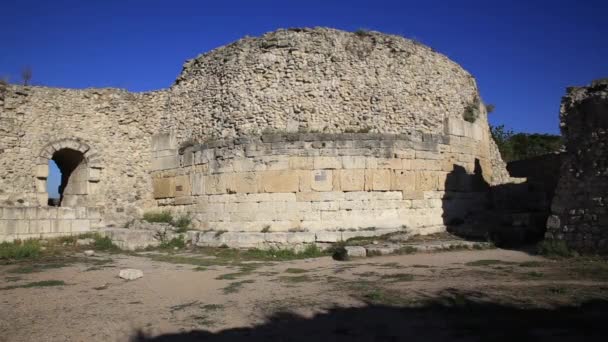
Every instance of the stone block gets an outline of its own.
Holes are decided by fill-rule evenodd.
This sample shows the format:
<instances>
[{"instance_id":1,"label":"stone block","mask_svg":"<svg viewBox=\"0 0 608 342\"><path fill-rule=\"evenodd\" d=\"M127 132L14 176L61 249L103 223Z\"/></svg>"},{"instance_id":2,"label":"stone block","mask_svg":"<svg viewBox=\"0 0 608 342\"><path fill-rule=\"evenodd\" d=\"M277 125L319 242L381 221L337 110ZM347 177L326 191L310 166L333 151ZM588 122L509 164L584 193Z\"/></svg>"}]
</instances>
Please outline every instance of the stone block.
<instances>
[{"instance_id":1,"label":"stone block","mask_svg":"<svg viewBox=\"0 0 608 342\"><path fill-rule=\"evenodd\" d=\"M415 171L416 186L415 190L419 191L423 191L438 190L438 179L436 173L431 171Z\"/></svg>"},{"instance_id":2,"label":"stone block","mask_svg":"<svg viewBox=\"0 0 608 342\"><path fill-rule=\"evenodd\" d=\"M416 181L415 172L411 171L397 170L391 170L391 181L390 190L410 191L415 189L416 185Z\"/></svg>"},{"instance_id":3,"label":"stone block","mask_svg":"<svg viewBox=\"0 0 608 342\"><path fill-rule=\"evenodd\" d=\"M3 213L4 219L23 220L25 217L25 210L22 208L9 207L5 207L3 211Z\"/></svg>"},{"instance_id":4,"label":"stone block","mask_svg":"<svg viewBox=\"0 0 608 342\"><path fill-rule=\"evenodd\" d=\"M151 139L151 145L152 151L157 151L173 149L177 149L177 140L175 134L171 133L159 133L153 135Z\"/></svg>"},{"instance_id":5,"label":"stone block","mask_svg":"<svg viewBox=\"0 0 608 342\"><path fill-rule=\"evenodd\" d=\"M337 179L338 186L336 186L336 190L349 191L347 192L358 191L363 191L365 188L365 170L361 169L348 169L346 170L340 170L334 171L334 178Z\"/></svg>"},{"instance_id":6,"label":"stone block","mask_svg":"<svg viewBox=\"0 0 608 342\"><path fill-rule=\"evenodd\" d=\"M153 158L152 161L151 170L154 171L166 170L178 168L180 165L179 160L179 156L177 155L170 155L172 156L168 156Z\"/></svg>"},{"instance_id":7,"label":"stone block","mask_svg":"<svg viewBox=\"0 0 608 342\"><path fill-rule=\"evenodd\" d=\"M391 170L387 169L366 169L365 172L365 190L372 191L385 191L390 190L391 180Z\"/></svg>"},{"instance_id":8,"label":"stone block","mask_svg":"<svg viewBox=\"0 0 608 342\"><path fill-rule=\"evenodd\" d=\"M311 172L311 189L315 191L331 191L333 187L333 174L331 170L316 170Z\"/></svg>"},{"instance_id":9,"label":"stone block","mask_svg":"<svg viewBox=\"0 0 608 342\"><path fill-rule=\"evenodd\" d=\"M193 173L190 175L191 193L191 194L195 196L204 195L205 193L204 173Z\"/></svg>"},{"instance_id":10,"label":"stone block","mask_svg":"<svg viewBox=\"0 0 608 342\"><path fill-rule=\"evenodd\" d=\"M289 169L296 170L310 170L314 168L314 161L312 157L301 157L291 156L293 157L289 157Z\"/></svg>"},{"instance_id":11,"label":"stone block","mask_svg":"<svg viewBox=\"0 0 608 342\"><path fill-rule=\"evenodd\" d=\"M261 184L263 188L264 192L271 193L276 192L281 193L294 192L298 192L299 188L299 180L298 173L294 171L288 170L283 171L265 171L261 172Z\"/></svg>"},{"instance_id":12,"label":"stone block","mask_svg":"<svg viewBox=\"0 0 608 342\"><path fill-rule=\"evenodd\" d=\"M365 169L366 167L366 157L360 156L343 156L341 157L342 163L342 167L345 169Z\"/></svg>"},{"instance_id":13,"label":"stone block","mask_svg":"<svg viewBox=\"0 0 608 342\"><path fill-rule=\"evenodd\" d=\"M342 166L342 161L339 157L319 156L317 157L313 157L314 168L317 169L340 169Z\"/></svg>"},{"instance_id":14,"label":"stone block","mask_svg":"<svg viewBox=\"0 0 608 342\"><path fill-rule=\"evenodd\" d=\"M234 192L241 194L242 193L255 193L259 192L260 180L257 172L245 172L243 173L237 173L232 176L232 181L230 185L231 189Z\"/></svg>"},{"instance_id":15,"label":"stone block","mask_svg":"<svg viewBox=\"0 0 608 342\"><path fill-rule=\"evenodd\" d=\"M174 180L175 192L175 197L191 196L190 177L187 175L183 175L181 176L176 176Z\"/></svg>"},{"instance_id":16,"label":"stone block","mask_svg":"<svg viewBox=\"0 0 608 342\"><path fill-rule=\"evenodd\" d=\"M24 218L27 220L35 220L37 217L37 208L35 207L25 207L27 208L23 208L24 214Z\"/></svg>"},{"instance_id":17,"label":"stone block","mask_svg":"<svg viewBox=\"0 0 608 342\"><path fill-rule=\"evenodd\" d=\"M224 174L215 174L211 175L205 176L203 181L205 185L205 193L209 195L226 194L229 186L229 179L232 175Z\"/></svg>"},{"instance_id":18,"label":"stone block","mask_svg":"<svg viewBox=\"0 0 608 342\"><path fill-rule=\"evenodd\" d=\"M76 219L76 211L72 208L59 207L58 209L57 218L60 220L71 220Z\"/></svg>"},{"instance_id":19,"label":"stone block","mask_svg":"<svg viewBox=\"0 0 608 342\"><path fill-rule=\"evenodd\" d=\"M40 165L36 165L35 168L35 177L39 179L44 179L48 178L49 172L48 164L42 164Z\"/></svg>"},{"instance_id":20,"label":"stone block","mask_svg":"<svg viewBox=\"0 0 608 342\"><path fill-rule=\"evenodd\" d=\"M255 170L255 164L256 164L253 159L247 158L241 158L233 160L233 168L235 172L250 172Z\"/></svg>"},{"instance_id":21,"label":"stone block","mask_svg":"<svg viewBox=\"0 0 608 342\"><path fill-rule=\"evenodd\" d=\"M175 196L175 183L174 178L155 178L152 180L153 190L153 195L155 199L166 198L171 198Z\"/></svg>"},{"instance_id":22,"label":"stone block","mask_svg":"<svg viewBox=\"0 0 608 342\"><path fill-rule=\"evenodd\" d=\"M316 238L315 241L317 242L324 243L322 242L331 243L336 243L334 242L342 241L342 234L341 232L331 231L322 231L314 233Z\"/></svg>"},{"instance_id":23,"label":"stone block","mask_svg":"<svg viewBox=\"0 0 608 342\"><path fill-rule=\"evenodd\" d=\"M99 168L94 168L92 167L88 169L88 181L93 182L99 182L101 178L101 169Z\"/></svg>"},{"instance_id":24,"label":"stone block","mask_svg":"<svg viewBox=\"0 0 608 342\"><path fill-rule=\"evenodd\" d=\"M360 246L347 246L345 247L347 255L350 257L366 257L367 255L366 249L364 247Z\"/></svg>"}]
</instances>

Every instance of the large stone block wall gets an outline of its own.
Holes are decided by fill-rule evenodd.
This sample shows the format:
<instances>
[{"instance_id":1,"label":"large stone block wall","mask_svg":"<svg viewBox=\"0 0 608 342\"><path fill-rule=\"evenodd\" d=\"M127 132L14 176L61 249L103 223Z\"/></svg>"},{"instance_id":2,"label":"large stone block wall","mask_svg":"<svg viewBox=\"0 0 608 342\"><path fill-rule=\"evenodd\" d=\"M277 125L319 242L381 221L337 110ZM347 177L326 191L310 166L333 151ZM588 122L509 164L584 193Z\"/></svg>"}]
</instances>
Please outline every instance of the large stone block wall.
<instances>
[{"instance_id":1,"label":"large stone block wall","mask_svg":"<svg viewBox=\"0 0 608 342\"><path fill-rule=\"evenodd\" d=\"M101 214L98 208L77 207L73 208L41 207L0 207L0 242L8 241L21 240L44 237L53 237L75 235L86 233L92 231L101 227Z\"/></svg>"},{"instance_id":2,"label":"large stone block wall","mask_svg":"<svg viewBox=\"0 0 608 342\"><path fill-rule=\"evenodd\" d=\"M608 80L597 80L588 87L578 87L568 88L567 94L562 100L560 112L561 129L566 142L566 152L561 169L558 185L552 205L552 215L548 218L546 238L563 240L572 248L582 252L608 254Z\"/></svg>"},{"instance_id":3,"label":"large stone block wall","mask_svg":"<svg viewBox=\"0 0 608 342\"><path fill-rule=\"evenodd\" d=\"M405 228L415 233L428 233L444 230L446 223L484 209L486 204L487 186L492 176L492 171L487 142L488 134L481 126L462 121L453 121L445 124L446 134L430 134L422 133L400 134L344 133L340 134L300 133L272 134L219 141L185 147L178 151L170 145L173 138L167 135L156 136L157 161L152 163L158 168L152 173L154 194L159 208L188 213L192 216L196 228L202 230L253 232L272 231L277 232L388 229Z\"/></svg>"}]
</instances>

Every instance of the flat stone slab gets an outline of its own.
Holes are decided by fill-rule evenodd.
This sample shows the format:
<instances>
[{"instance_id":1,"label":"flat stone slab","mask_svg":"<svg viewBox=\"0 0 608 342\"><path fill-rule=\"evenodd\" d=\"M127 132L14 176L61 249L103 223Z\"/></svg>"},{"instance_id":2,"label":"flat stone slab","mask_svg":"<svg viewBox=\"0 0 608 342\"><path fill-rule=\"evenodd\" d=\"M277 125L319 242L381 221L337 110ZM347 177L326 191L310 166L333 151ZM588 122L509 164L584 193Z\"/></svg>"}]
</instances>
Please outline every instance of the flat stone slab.
<instances>
[{"instance_id":1,"label":"flat stone slab","mask_svg":"<svg viewBox=\"0 0 608 342\"><path fill-rule=\"evenodd\" d=\"M359 246L346 246L345 249L349 257L365 257L367 256L367 252L365 247Z\"/></svg>"},{"instance_id":2,"label":"flat stone slab","mask_svg":"<svg viewBox=\"0 0 608 342\"><path fill-rule=\"evenodd\" d=\"M487 242L480 242L460 240L442 240L440 241L427 241L404 243L386 243L374 245L375 244L363 246L367 250L367 255L388 255L401 253L401 251L429 252L440 250L458 249L461 248L465 249L482 248L489 248L493 245Z\"/></svg>"},{"instance_id":3,"label":"flat stone slab","mask_svg":"<svg viewBox=\"0 0 608 342\"><path fill-rule=\"evenodd\" d=\"M143 271L136 269L121 269L119 273L119 277L128 280L134 280L143 277Z\"/></svg>"}]
</instances>

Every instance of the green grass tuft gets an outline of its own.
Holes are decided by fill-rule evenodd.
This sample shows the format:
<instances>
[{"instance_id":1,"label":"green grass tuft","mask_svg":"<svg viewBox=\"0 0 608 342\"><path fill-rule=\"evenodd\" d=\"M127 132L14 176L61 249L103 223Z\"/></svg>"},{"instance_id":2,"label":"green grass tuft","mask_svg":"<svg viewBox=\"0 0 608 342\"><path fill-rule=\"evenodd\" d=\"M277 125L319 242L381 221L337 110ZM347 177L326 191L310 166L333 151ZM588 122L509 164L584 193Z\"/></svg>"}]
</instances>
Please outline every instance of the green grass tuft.
<instances>
[{"instance_id":1,"label":"green grass tuft","mask_svg":"<svg viewBox=\"0 0 608 342\"><path fill-rule=\"evenodd\" d=\"M20 288L31 288L44 287L59 286L63 286L67 284L63 281L59 280L47 280L43 281L33 282L29 283L20 285L15 285L9 286L2 288L0 288L2 290L8 290Z\"/></svg>"},{"instance_id":2,"label":"green grass tuft","mask_svg":"<svg viewBox=\"0 0 608 342\"><path fill-rule=\"evenodd\" d=\"M152 223L172 223L173 219L171 212L167 211L162 211L158 212L148 212L144 213L143 218L143 220Z\"/></svg>"},{"instance_id":3,"label":"green grass tuft","mask_svg":"<svg viewBox=\"0 0 608 342\"><path fill-rule=\"evenodd\" d=\"M41 253L41 249L38 241L33 240L29 240L23 241L17 240L11 243L7 242L0 243L0 260L6 259L7 260L11 260L30 259L39 257Z\"/></svg>"},{"instance_id":4,"label":"green grass tuft","mask_svg":"<svg viewBox=\"0 0 608 342\"><path fill-rule=\"evenodd\" d=\"M571 257L575 255L568 247L564 241L560 240L544 240L538 244L538 253L545 256L550 257Z\"/></svg>"}]
</instances>

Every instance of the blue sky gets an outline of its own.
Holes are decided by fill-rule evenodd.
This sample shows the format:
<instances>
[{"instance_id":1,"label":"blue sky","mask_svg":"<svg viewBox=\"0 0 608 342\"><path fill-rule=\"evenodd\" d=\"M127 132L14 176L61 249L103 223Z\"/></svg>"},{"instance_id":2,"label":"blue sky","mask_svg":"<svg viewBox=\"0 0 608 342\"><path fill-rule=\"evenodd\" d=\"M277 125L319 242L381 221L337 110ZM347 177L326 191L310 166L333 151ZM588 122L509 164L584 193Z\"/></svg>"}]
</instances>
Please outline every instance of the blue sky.
<instances>
[{"instance_id":1,"label":"blue sky","mask_svg":"<svg viewBox=\"0 0 608 342\"><path fill-rule=\"evenodd\" d=\"M65 1L1 0L0 19L2 26L2 43L0 47L0 76L9 76L12 81L18 81L21 68L28 64L33 70L33 84L74 88L93 87L118 87L137 92L169 87L178 74L185 60L248 35L255 36L280 28L326 26L353 31L362 28L402 35L425 43L459 63L475 76L485 101L496 105L496 111L489 117L492 124L504 124L515 131L557 133L559 101L567 86L588 84L594 78L608 77L608 1L591 0L585 1L468 1L382 1L317 1L198 1L176 0L168 1L146 0Z\"/></svg>"}]
</instances>

